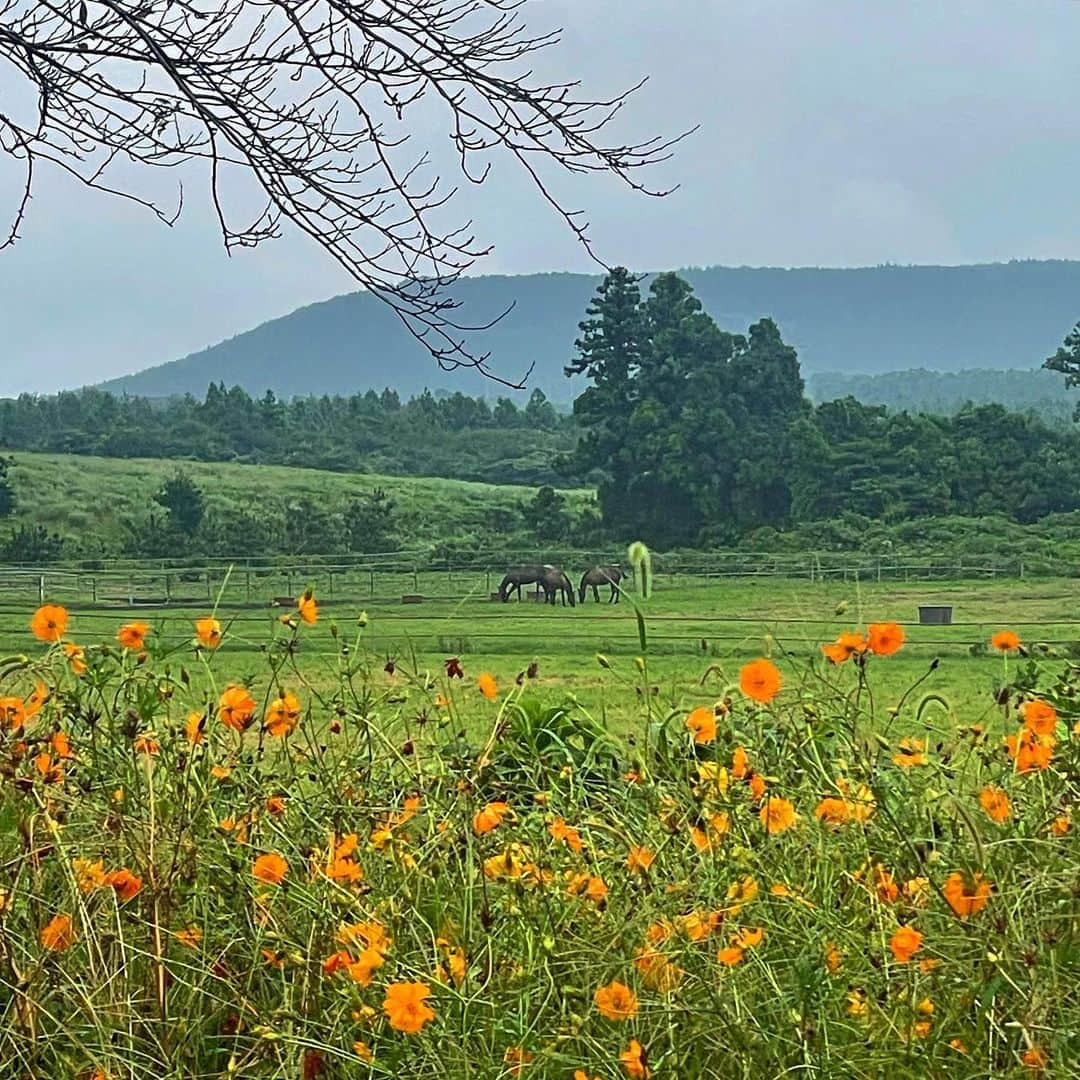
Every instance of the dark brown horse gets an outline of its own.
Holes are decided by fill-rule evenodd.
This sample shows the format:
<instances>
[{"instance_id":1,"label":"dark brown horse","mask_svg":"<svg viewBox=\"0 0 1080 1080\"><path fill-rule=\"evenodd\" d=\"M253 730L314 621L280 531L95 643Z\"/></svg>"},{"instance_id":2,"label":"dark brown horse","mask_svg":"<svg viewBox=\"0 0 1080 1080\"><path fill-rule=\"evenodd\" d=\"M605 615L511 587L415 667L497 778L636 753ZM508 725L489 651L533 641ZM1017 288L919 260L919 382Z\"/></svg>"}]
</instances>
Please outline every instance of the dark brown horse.
<instances>
[{"instance_id":1,"label":"dark brown horse","mask_svg":"<svg viewBox=\"0 0 1080 1080\"><path fill-rule=\"evenodd\" d=\"M506 574L499 587L499 598L505 603L515 591L520 601L522 594L522 586L536 584L544 592L546 602L554 605L561 592L564 604L575 605L573 588L566 574L559 568L548 565L531 565L513 569Z\"/></svg>"},{"instance_id":2,"label":"dark brown horse","mask_svg":"<svg viewBox=\"0 0 1080 1080\"><path fill-rule=\"evenodd\" d=\"M560 593L564 605L575 606L574 590L570 580L563 570L553 567L545 567L545 572L539 583L546 595L546 602L554 606Z\"/></svg>"},{"instance_id":3,"label":"dark brown horse","mask_svg":"<svg viewBox=\"0 0 1080 1080\"><path fill-rule=\"evenodd\" d=\"M530 565L516 568L508 572L503 579L498 590L500 598L503 602L508 601L512 593L517 592L518 600L522 598L521 590L523 585L527 585L540 583L547 571L554 568L537 565Z\"/></svg>"},{"instance_id":4,"label":"dark brown horse","mask_svg":"<svg viewBox=\"0 0 1080 1080\"><path fill-rule=\"evenodd\" d=\"M599 586L609 585L611 590L609 599L609 603L618 603L620 595L620 590L618 586L624 575L619 565L597 566L587 571L582 577L579 590L579 598L581 603L585 602L588 588L592 588L595 602L600 603Z\"/></svg>"}]
</instances>

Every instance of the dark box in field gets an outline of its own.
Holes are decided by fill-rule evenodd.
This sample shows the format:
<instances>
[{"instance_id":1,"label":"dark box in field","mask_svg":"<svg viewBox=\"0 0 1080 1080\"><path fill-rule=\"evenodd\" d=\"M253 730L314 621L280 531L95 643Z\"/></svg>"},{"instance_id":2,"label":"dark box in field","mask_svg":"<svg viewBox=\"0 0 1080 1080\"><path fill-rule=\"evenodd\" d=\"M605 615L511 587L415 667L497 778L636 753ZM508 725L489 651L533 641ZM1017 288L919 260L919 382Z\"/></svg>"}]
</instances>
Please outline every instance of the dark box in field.
<instances>
[{"instance_id":1,"label":"dark box in field","mask_svg":"<svg viewBox=\"0 0 1080 1080\"><path fill-rule=\"evenodd\" d=\"M919 610L919 623L925 625L948 625L952 623L953 606L937 605L920 605Z\"/></svg>"}]
</instances>

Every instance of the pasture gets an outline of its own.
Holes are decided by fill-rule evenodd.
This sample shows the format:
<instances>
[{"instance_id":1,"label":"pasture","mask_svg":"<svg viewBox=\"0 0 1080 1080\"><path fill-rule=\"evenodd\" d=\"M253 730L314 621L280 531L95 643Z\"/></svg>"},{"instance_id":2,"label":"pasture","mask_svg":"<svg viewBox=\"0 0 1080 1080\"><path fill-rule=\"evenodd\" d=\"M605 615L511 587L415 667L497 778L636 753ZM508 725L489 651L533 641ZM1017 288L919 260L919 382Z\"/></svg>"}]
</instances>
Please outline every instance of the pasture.
<instances>
[{"instance_id":1,"label":"pasture","mask_svg":"<svg viewBox=\"0 0 1080 1080\"><path fill-rule=\"evenodd\" d=\"M489 599L500 578L498 571L368 571L331 575L323 567L304 570L274 570L247 582L246 571L220 568L209 584L176 582L182 605L148 605L147 593L162 594L161 576L135 589L143 594L135 608L126 601L126 575L119 573L112 592L91 603L87 581L100 575L49 574L49 599L64 603L72 613L72 633L90 642L108 639L118 623L136 618L153 624L157 646L167 651L185 647L191 638L193 619L214 610L230 631L231 648L215 660L229 679L259 676L266 640L283 609L273 604L313 586L325 617L351 639L362 611L368 622L359 640L376 676L389 661L420 671L438 671L447 657L459 656L470 671L488 670L505 682L536 663L544 690L607 713L617 728L630 726L641 705L635 659L641 652L632 606L591 600L572 609L525 600L503 604ZM1002 660L984 647L993 631L1006 625L1054 655L1080 655L1080 622L1071 618L1076 584L1073 580L868 582L766 578L701 579L687 575L661 576L647 605L650 674L662 704L676 709L704 685L719 690L747 660L761 654L820 660L820 646L852 626L890 619L906 626L906 649L879 677L879 692L897 700L938 661L921 690L942 695L959 723L979 722L992 705L986 688L1002 674ZM25 648L25 611L36 605L36 577L22 581L19 592L0 593L0 656ZM305 642L302 653L311 678L336 681L336 650L325 639L319 646ZM951 626L918 625L919 605L951 605L954 610ZM423 604L402 604L401 597L423 595ZM598 653L611 661L606 669L597 661Z\"/></svg>"}]
</instances>

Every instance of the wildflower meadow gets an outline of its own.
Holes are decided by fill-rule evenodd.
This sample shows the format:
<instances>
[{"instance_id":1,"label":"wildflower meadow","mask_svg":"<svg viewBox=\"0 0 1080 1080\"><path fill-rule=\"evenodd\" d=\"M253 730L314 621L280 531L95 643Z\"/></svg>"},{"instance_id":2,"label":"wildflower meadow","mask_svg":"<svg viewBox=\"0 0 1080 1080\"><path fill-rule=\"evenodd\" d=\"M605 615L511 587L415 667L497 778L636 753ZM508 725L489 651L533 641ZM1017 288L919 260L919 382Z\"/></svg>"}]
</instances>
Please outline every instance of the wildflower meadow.
<instances>
[{"instance_id":1,"label":"wildflower meadow","mask_svg":"<svg viewBox=\"0 0 1080 1080\"><path fill-rule=\"evenodd\" d=\"M652 693L647 602L635 602L641 653L632 661L640 705L616 733L603 716L566 703L529 668L507 680L454 656L435 668L384 660L366 645L367 616L326 615L309 590L266 640L260 677L236 682L225 674L233 627L210 611L193 618L183 647L158 642L152 621L118 624L106 640L90 640L61 606L26 612L25 654L0 659L0 1077L93 1080L224 1078L559 1078L1075 1076L1080 1068L1080 850L1074 818L1080 786L1080 665L1036 651L1004 626L987 644L999 657L998 675L985 689L988 723L958 724L929 672L900 694L879 692L878 676L904 648L904 628L891 622L854 626L807 663L776 651L731 669L702 658L698 694L671 710ZM315 672L304 651L314 638L335 657Z\"/></svg>"}]
</instances>

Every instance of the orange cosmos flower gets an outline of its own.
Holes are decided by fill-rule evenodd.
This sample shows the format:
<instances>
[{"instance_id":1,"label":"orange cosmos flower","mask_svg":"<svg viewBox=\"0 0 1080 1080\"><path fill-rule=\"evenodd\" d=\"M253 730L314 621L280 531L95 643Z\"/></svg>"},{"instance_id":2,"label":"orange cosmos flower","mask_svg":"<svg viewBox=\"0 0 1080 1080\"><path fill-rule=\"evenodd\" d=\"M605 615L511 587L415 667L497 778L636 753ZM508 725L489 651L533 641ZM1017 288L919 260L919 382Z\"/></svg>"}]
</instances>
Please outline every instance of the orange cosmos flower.
<instances>
[{"instance_id":1,"label":"orange cosmos flower","mask_svg":"<svg viewBox=\"0 0 1080 1080\"><path fill-rule=\"evenodd\" d=\"M741 929L732 937L732 943L743 950L747 950L756 946L763 940L764 930L759 927L754 929L746 928Z\"/></svg>"},{"instance_id":2,"label":"orange cosmos flower","mask_svg":"<svg viewBox=\"0 0 1080 1080\"><path fill-rule=\"evenodd\" d=\"M1057 714L1053 706L1041 700L1036 699L1024 703L1020 710L1025 726L1034 733L1041 736L1053 736L1056 730L1057 722Z\"/></svg>"},{"instance_id":3,"label":"orange cosmos flower","mask_svg":"<svg viewBox=\"0 0 1080 1080\"><path fill-rule=\"evenodd\" d=\"M286 811L286 800L284 796L278 795L271 795L266 802L266 811L273 816L278 817L283 816Z\"/></svg>"},{"instance_id":4,"label":"orange cosmos flower","mask_svg":"<svg viewBox=\"0 0 1080 1080\"><path fill-rule=\"evenodd\" d=\"M745 750L742 746L736 746L732 753L732 761L731 776L738 780L744 779L747 775L749 770L749 763L748 756Z\"/></svg>"},{"instance_id":5,"label":"orange cosmos flower","mask_svg":"<svg viewBox=\"0 0 1080 1080\"><path fill-rule=\"evenodd\" d=\"M871 652L878 656L889 656L900 650L904 643L905 635L903 627L894 622L873 624L868 626L868 646Z\"/></svg>"},{"instance_id":6,"label":"orange cosmos flower","mask_svg":"<svg viewBox=\"0 0 1080 1080\"><path fill-rule=\"evenodd\" d=\"M34 636L43 642L54 643L60 640L64 635L69 618L67 610L59 605L47 604L37 609L30 622L30 629Z\"/></svg>"},{"instance_id":7,"label":"orange cosmos flower","mask_svg":"<svg viewBox=\"0 0 1080 1080\"><path fill-rule=\"evenodd\" d=\"M634 964L643 982L649 989L662 993L669 993L677 988L686 973L669 960L664 954L649 946L644 946L636 950Z\"/></svg>"},{"instance_id":8,"label":"orange cosmos flower","mask_svg":"<svg viewBox=\"0 0 1080 1080\"><path fill-rule=\"evenodd\" d=\"M1005 742L1007 754L1015 762L1015 768L1018 774L1047 769L1054 757L1055 740L1052 735L1039 735L1029 727L1024 727L1016 734L1007 736Z\"/></svg>"},{"instance_id":9,"label":"orange cosmos flower","mask_svg":"<svg viewBox=\"0 0 1080 1080\"><path fill-rule=\"evenodd\" d=\"M354 884L363 880L364 876L362 867L355 860L355 853L358 843L357 834L353 833L342 837L340 842L331 844L328 861L323 870L324 875L332 880L348 884Z\"/></svg>"},{"instance_id":10,"label":"orange cosmos flower","mask_svg":"<svg viewBox=\"0 0 1080 1080\"><path fill-rule=\"evenodd\" d=\"M225 725L241 733L247 730L255 717L256 705L247 689L241 686L229 685L219 698L219 716Z\"/></svg>"},{"instance_id":11,"label":"orange cosmos flower","mask_svg":"<svg viewBox=\"0 0 1080 1080\"><path fill-rule=\"evenodd\" d=\"M204 738L204 733L206 721L206 717L204 713L192 711L188 715L184 724L184 731L187 741L193 746L202 742Z\"/></svg>"},{"instance_id":12,"label":"orange cosmos flower","mask_svg":"<svg viewBox=\"0 0 1080 1080\"><path fill-rule=\"evenodd\" d=\"M222 638L222 630L220 622L216 618L209 617L198 620L195 624L196 634L197 639L202 646L209 649L215 649L220 645Z\"/></svg>"},{"instance_id":13,"label":"orange cosmos flower","mask_svg":"<svg viewBox=\"0 0 1080 1080\"><path fill-rule=\"evenodd\" d=\"M825 962L826 968L830 975L835 975L843 965L844 955L839 951L834 943L827 943L826 947Z\"/></svg>"},{"instance_id":14,"label":"orange cosmos flower","mask_svg":"<svg viewBox=\"0 0 1080 1080\"><path fill-rule=\"evenodd\" d=\"M717 957L717 961L721 964L728 967L734 967L741 963L745 955L744 950L736 945L732 945L718 950Z\"/></svg>"},{"instance_id":15,"label":"orange cosmos flower","mask_svg":"<svg viewBox=\"0 0 1080 1080\"><path fill-rule=\"evenodd\" d=\"M387 988L383 1004L383 1010L392 1028L407 1034L418 1034L428 1022L434 1020L436 1015L432 1009L424 1003L430 995L430 987L424 982L390 984Z\"/></svg>"},{"instance_id":16,"label":"orange cosmos flower","mask_svg":"<svg viewBox=\"0 0 1080 1080\"><path fill-rule=\"evenodd\" d=\"M77 885L81 892L88 894L101 887L106 885L106 876L103 864L100 860L94 861L87 859L74 859L72 866Z\"/></svg>"},{"instance_id":17,"label":"orange cosmos flower","mask_svg":"<svg viewBox=\"0 0 1080 1080\"><path fill-rule=\"evenodd\" d=\"M892 903L896 901L899 895L899 888L892 873L880 864L876 864L873 869L874 883L879 900L884 903Z\"/></svg>"},{"instance_id":18,"label":"orange cosmos flower","mask_svg":"<svg viewBox=\"0 0 1080 1080\"><path fill-rule=\"evenodd\" d=\"M649 871L655 859L655 853L646 846L631 845L626 861L626 865L631 874Z\"/></svg>"},{"instance_id":19,"label":"orange cosmos flower","mask_svg":"<svg viewBox=\"0 0 1080 1080\"><path fill-rule=\"evenodd\" d=\"M1043 1048L1035 1047L1029 1047L1021 1056L1021 1061L1025 1068L1035 1071L1043 1071L1049 1064L1049 1056Z\"/></svg>"},{"instance_id":20,"label":"orange cosmos flower","mask_svg":"<svg viewBox=\"0 0 1080 1080\"><path fill-rule=\"evenodd\" d=\"M559 817L549 825L549 834L557 841L564 842L570 849L579 854L583 851L584 846L578 830L567 825L563 818Z\"/></svg>"},{"instance_id":21,"label":"orange cosmos flower","mask_svg":"<svg viewBox=\"0 0 1080 1080\"><path fill-rule=\"evenodd\" d=\"M77 676L85 675L87 671L87 665L85 659L85 649L81 646L71 643L67 643L62 646L65 656L69 662L73 673Z\"/></svg>"},{"instance_id":22,"label":"orange cosmos flower","mask_svg":"<svg viewBox=\"0 0 1080 1080\"><path fill-rule=\"evenodd\" d=\"M1050 829L1053 836L1058 837L1064 836L1069 832L1071 825L1071 819L1069 813L1058 815L1051 824Z\"/></svg>"},{"instance_id":23,"label":"orange cosmos flower","mask_svg":"<svg viewBox=\"0 0 1080 1080\"><path fill-rule=\"evenodd\" d=\"M989 786L981 790L979 797L980 805L989 818L997 824L1003 824L1011 815L1011 804L1005 792L996 787Z\"/></svg>"},{"instance_id":24,"label":"orange cosmos flower","mask_svg":"<svg viewBox=\"0 0 1080 1080\"><path fill-rule=\"evenodd\" d=\"M144 734L137 737L134 742L133 748L136 753L141 753L152 757L160 753L160 745L156 739L151 735Z\"/></svg>"},{"instance_id":25,"label":"orange cosmos flower","mask_svg":"<svg viewBox=\"0 0 1080 1080\"><path fill-rule=\"evenodd\" d=\"M897 962L904 964L909 963L913 956L922 946L923 936L920 932L909 926L901 926L895 931L890 940L890 948Z\"/></svg>"},{"instance_id":26,"label":"orange cosmos flower","mask_svg":"<svg viewBox=\"0 0 1080 1080\"><path fill-rule=\"evenodd\" d=\"M955 914L963 919L978 913L986 904L991 894L992 886L981 873L975 873L969 876L961 872L953 872L947 878L942 888L943 895Z\"/></svg>"},{"instance_id":27,"label":"orange cosmos flower","mask_svg":"<svg viewBox=\"0 0 1080 1080\"><path fill-rule=\"evenodd\" d=\"M271 852L262 855L255 859L252 869L253 876L258 880L267 884L280 885L288 872L288 863L281 855L275 852Z\"/></svg>"},{"instance_id":28,"label":"orange cosmos flower","mask_svg":"<svg viewBox=\"0 0 1080 1080\"><path fill-rule=\"evenodd\" d=\"M793 804L788 800L778 797L772 796L765 801L759 813L759 819L769 834L781 833L794 825L797 817Z\"/></svg>"},{"instance_id":29,"label":"orange cosmos flower","mask_svg":"<svg viewBox=\"0 0 1080 1080\"><path fill-rule=\"evenodd\" d=\"M631 988L616 980L595 991L594 1000L598 1010L605 1018L614 1021L622 1021L631 1019L638 1013L638 1000Z\"/></svg>"},{"instance_id":30,"label":"orange cosmos flower","mask_svg":"<svg viewBox=\"0 0 1080 1080\"><path fill-rule=\"evenodd\" d=\"M300 702L295 695L288 691L284 691L271 702L267 709L264 720L267 731L272 737L283 737L293 731L299 723L301 712Z\"/></svg>"},{"instance_id":31,"label":"orange cosmos flower","mask_svg":"<svg viewBox=\"0 0 1080 1080\"><path fill-rule=\"evenodd\" d=\"M332 976L339 971L346 971L353 962L353 958L349 952L345 950L339 950L323 960L322 967L323 973L328 976Z\"/></svg>"},{"instance_id":32,"label":"orange cosmos flower","mask_svg":"<svg viewBox=\"0 0 1080 1080\"><path fill-rule=\"evenodd\" d=\"M631 1039L627 1049L620 1053L619 1058L626 1074L631 1080L647 1080L652 1075L647 1065L646 1051L636 1039Z\"/></svg>"},{"instance_id":33,"label":"orange cosmos flower","mask_svg":"<svg viewBox=\"0 0 1080 1080\"><path fill-rule=\"evenodd\" d=\"M898 744L897 753L893 756L892 761L901 768L908 769L918 766L926 765L928 760L925 753L925 741L912 738L902 738Z\"/></svg>"},{"instance_id":34,"label":"orange cosmos flower","mask_svg":"<svg viewBox=\"0 0 1080 1080\"><path fill-rule=\"evenodd\" d=\"M534 1053L522 1047L508 1047L504 1054L504 1063L508 1066L508 1070L511 1076L520 1076L525 1066L535 1059Z\"/></svg>"},{"instance_id":35,"label":"orange cosmos flower","mask_svg":"<svg viewBox=\"0 0 1080 1080\"><path fill-rule=\"evenodd\" d=\"M688 716L685 723L687 728L693 735L695 743L699 745L711 743L716 739L717 729L715 713L714 709L705 707L697 707Z\"/></svg>"},{"instance_id":36,"label":"orange cosmos flower","mask_svg":"<svg viewBox=\"0 0 1080 1080\"><path fill-rule=\"evenodd\" d=\"M838 637L835 642L823 645L822 652L833 664L841 664L849 660L853 655L864 652L867 647L867 640L862 634L851 632L845 632Z\"/></svg>"},{"instance_id":37,"label":"orange cosmos flower","mask_svg":"<svg viewBox=\"0 0 1080 1080\"><path fill-rule=\"evenodd\" d=\"M393 942L383 924L373 920L349 924L343 924L338 931L336 939L339 944L351 948L371 948L386 953L392 948Z\"/></svg>"},{"instance_id":38,"label":"orange cosmos flower","mask_svg":"<svg viewBox=\"0 0 1080 1080\"><path fill-rule=\"evenodd\" d=\"M485 672L478 677L477 684L480 691L487 700L493 701L498 697L498 690L496 680L492 674Z\"/></svg>"},{"instance_id":39,"label":"orange cosmos flower","mask_svg":"<svg viewBox=\"0 0 1080 1080\"><path fill-rule=\"evenodd\" d=\"M727 911L734 915L741 911L742 907L756 899L759 894L759 887L755 877L748 875L728 885L726 892L726 899L729 905Z\"/></svg>"},{"instance_id":40,"label":"orange cosmos flower","mask_svg":"<svg viewBox=\"0 0 1080 1080\"><path fill-rule=\"evenodd\" d=\"M193 949L197 949L201 943L203 936L201 929L196 926L190 926L176 932L174 936L183 946Z\"/></svg>"},{"instance_id":41,"label":"orange cosmos flower","mask_svg":"<svg viewBox=\"0 0 1080 1080\"><path fill-rule=\"evenodd\" d=\"M1018 650L1022 644L1019 637L1014 631L1008 630L1002 630L994 633L991 637L990 643L993 648L1001 652L1006 652Z\"/></svg>"},{"instance_id":42,"label":"orange cosmos flower","mask_svg":"<svg viewBox=\"0 0 1080 1080\"><path fill-rule=\"evenodd\" d=\"M25 726L26 716L25 703L20 697L0 697L0 721L9 728L17 730Z\"/></svg>"},{"instance_id":43,"label":"orange cosmos flower","mask_svg":"<svg viewBox=\"0 0 1080 1080\"><path fill-rule=\"evenodd\" d=\"M475 815L473 823L474 832L478 835L482 835L491 831L498 827L510 809L509 804L501 801L489 803Z\"/></svg>"},{"instance_id":44,"label":"orange cosmos flower","mask_svg":"<svg viewBox=\"0 0 1080 1080\"><path fill-rule=\"evenodd\" d=\"M76 935L70 915L65 914L58 914L40 931L40 942L45 949L55 952L65 951L73 945L76 939Z\"/></svg>"},{"instance_id":45,"label":"orange cosmos flower","mask_svg":"<svg viewBox=\"0 0 1080 1080\"><path fill-rule=\"evenodd\" d=\"M578 873L568 872L567 876L569 880L567 891L570 896L583 896L599 906L605 902L608 891L608 887L602 878L585 873Z\"/></svg>"},{"instance_id":46,"label":"orange cosmos flower","mask_svg":"<svg viewBox=\"0 0 1080 1080\"><path fill-rule=\"evenodd\" d=\"M143 880L126 868L122 868L108 873L105 878L105 884L113 888L120 903L125 903L132 899L142 890Z\"/></svg>"},{"instance_id":47,"label":"orange cosmos flower","mask_svg":"<svg viewBox=\"0 0 1080 1080\"><path fill-rule=\"evenodd\" d=\"M834 797L825 797L815 809L815 817L823 823L834 826L843 824L849 820L849 810L847 801L843 799Z\"/></svg>"},{"instance_id":48,"label":"orange cosmos flower","mask_svg":"<svg viewBox=\"0 0 1080 1080\"><path fill-rule=\"evenodd\" d=\"M355 961L350 962L347 969L350 979L363 988L369 987L373 980L374 972L384 964L384 956L380 950L370 947L363 950Z\"/></svg>"},{"instance_id":49,"label":"orange cosmos flower","mask_svg":"<svg viewBox=\"0 0 1080 1080\"><path fill-rule=\"evenodd\" d=\"M70 759L74 757L71 746L69 737L66 732L59 730L52 735L50 739L50 746L53 753L60 759Z\"/></svg>"},{"instance_id":50,"label":"orange cosmos flower","mask_svg":"<svg viewBox=\"0 0 1080 1080\"><path fill-rule=\"evenodd\" d=\"M144 649L147 637L151 631L150 625L143 622L133 622L123 626L117 631L116 639L125 650L140 651Z\"/></svg>"},{"instance_id":51,"label":"orange cosmos flower","mask_svg":"<svg viewBox=\"0 0 1080 1080\"><path fill-rule=\"evenodd\" d=\"M317 623L319 612L318 604L314 596L313 590L309 589L297 600L298 614L303 622L308 625L313 625Z\"/></svg>"},{"instance_id":52,"label":"orange cosmos flower","mask_svg":"<svg viewBox=\"0 0 1080 1080\"><path fill-rule=\"evenodd\" d=\"M768 659L759 659L742 667L740 674L740 687L745 696L765 705L773 700L781 687L781 675L777 667Z\"/></svg>"}]
</instances>

